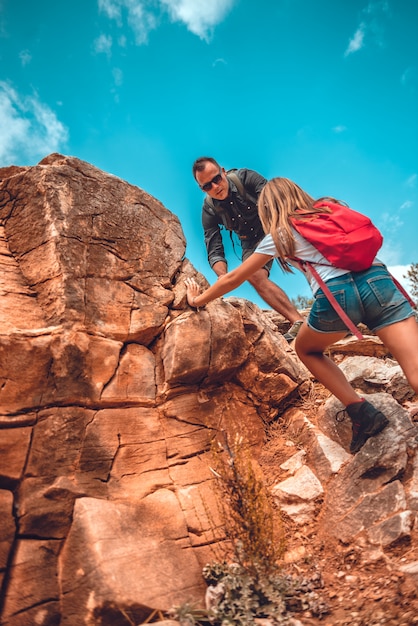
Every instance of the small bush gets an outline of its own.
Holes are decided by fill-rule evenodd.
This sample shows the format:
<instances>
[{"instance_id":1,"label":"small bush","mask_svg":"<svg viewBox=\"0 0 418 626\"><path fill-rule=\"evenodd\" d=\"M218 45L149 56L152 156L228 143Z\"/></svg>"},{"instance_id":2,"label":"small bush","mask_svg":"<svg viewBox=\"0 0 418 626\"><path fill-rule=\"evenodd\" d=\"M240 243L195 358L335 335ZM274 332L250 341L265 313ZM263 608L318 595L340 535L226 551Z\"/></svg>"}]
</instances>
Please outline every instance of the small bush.
<instances>
[{"instance_id":1,"label":"small bush","mask_svg":"<svg viewBox=\"0 0 418 626\"><path fill-rule=\"evenodd\" d=\"M261 475L261 471L257 471L251 457L250 448L241 436L236 435L230 445L226 433L221 433L223 440L216 443L213 451L214 463L213 472L215 476L219 495L218 499L226 537L231 547L230 559L239 564L255 578L268 576L275 569L284 551L284 534L279 511L275 508L270 494Z\"/></svg>"},{"instance_id":2,"label":"small bush","mask_svg":"<svg viewBox=\"0 0 418 626\"><path fill-rule=\"evenodd\" d=\"M219 598L215 605L211 607L212 623L225 625L232 624L239 626L249 626L255 623L254 618L275 618L275 623L284 625L288 623L288 618L285 600L287 585L278 572L275 576L270 573L270 577L255 576L245 568L237 564L221 564L217 563L204 566L203 575L206 581L219 592Z\"/></svg>"}]
</instances>

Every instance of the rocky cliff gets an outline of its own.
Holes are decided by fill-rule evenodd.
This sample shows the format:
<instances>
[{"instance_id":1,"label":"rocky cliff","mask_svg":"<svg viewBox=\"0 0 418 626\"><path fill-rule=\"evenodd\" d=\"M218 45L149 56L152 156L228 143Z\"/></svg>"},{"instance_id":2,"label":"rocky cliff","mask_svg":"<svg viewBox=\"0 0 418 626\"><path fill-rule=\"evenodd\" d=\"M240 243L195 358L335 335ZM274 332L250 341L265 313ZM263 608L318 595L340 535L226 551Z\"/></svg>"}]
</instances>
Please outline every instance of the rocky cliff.
<instances>
[{"instance_id":1,"label":"rocky cliff","mask_svg":"<svg viewBox=\"0 0 418 626\"><path fill-rule=\"evenodd\" d=\"M399 368L374 336L363 342L344 341L332 350L351 380L387 413L392 423L382 434L368 442L354 458L347 453L348 424L334 421L340 405L326 394L316 395L314 383L278 330L278 317L238 298L219 299L196 313L186 305L184 279L194 275L202 285L206 282L185 257L185 239L178 219L159 202L144 191L75 158L54 154L32 167L11 167L0 170L0 539L1 623L9 626L94 624L116 608L133 610L137 624L155 610L163 611L187 601L203 606L205 587L201 567L213 557L216 504L210 467L212 442L219 431L245 435L292 529L315 523L315 535L345 546L360 544L365 555L377 552L386 559L396 545L405 577L418 578L417 532L418 490L418 444L414 397Z\"/></svg>"}]
</instances>

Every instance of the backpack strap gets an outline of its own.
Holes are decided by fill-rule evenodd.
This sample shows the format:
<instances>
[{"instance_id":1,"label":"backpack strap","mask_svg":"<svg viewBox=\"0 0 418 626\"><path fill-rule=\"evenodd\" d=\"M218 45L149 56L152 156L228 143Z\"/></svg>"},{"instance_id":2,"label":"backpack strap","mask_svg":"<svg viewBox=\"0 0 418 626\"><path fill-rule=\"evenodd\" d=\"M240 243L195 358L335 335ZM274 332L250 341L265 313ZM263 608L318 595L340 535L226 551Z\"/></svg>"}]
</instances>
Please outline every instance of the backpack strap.
<instances>
[{"instance_id":1,"label":"backpack strap","mask_svg":"<svg viewBox=\"0 0 418 626\"><path fill-rule=\"evenodd\" d=\"M227 172L227 177L234 182L241 196L243 197L244 201L249 201L253 204L257 205L257 199L248 193L238 175L233 171Z\"/></svg>"},{"instance_id":2,"label":"backpack strap","mask_svg":"<svg viewBox=\"0 0 418 626\"><path fill-rule=\"evenodd\" d=\"M416 303L413 301L411 297L398 280L391 274L390 274L392 279L394 283L398 289L404 296L412 307L412 308L416 309L417 307Z\"/></svg>"},{"instance_id":3,"label":"backpack strap","mask_svg":"<svg viewBox=\"0 0 418 626\"><path fill-rule=\"evenodd\" d=\"M345 323L350 332L360 340L364 339L362 334L339 304L329 289L312 264L308 261L304 261L300 259L295 259L299 264L302 270L304 266L307 266L327 298L329 302L343 322Z\"/></svg>"}]
</instances>

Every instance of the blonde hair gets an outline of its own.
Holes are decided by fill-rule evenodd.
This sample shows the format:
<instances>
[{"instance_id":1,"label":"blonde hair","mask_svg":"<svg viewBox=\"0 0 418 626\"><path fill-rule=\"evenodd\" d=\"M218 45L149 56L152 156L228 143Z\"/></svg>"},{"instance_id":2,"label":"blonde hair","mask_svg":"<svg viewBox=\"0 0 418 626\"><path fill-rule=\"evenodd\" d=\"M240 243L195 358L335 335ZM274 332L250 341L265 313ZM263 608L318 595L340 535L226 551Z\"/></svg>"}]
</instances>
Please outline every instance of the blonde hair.
<instances>
[{"instance_id":1,"label":"blonde hair","mask_svg":"<svg viewBox=\"0 0 418 626\"><path fill-rule=\"evenodd\" d=\"M331 213L330 209L325 206L313 206L322 200L326 200L342 204L341 202L332 198L323 198L316 200L300 188L297 184L286 178L277 177L272 179L263 187L258 200L258 212L265 233L272 236L278 255L278 260L283 269L288 272L292 271L287 259L295 256L296 243L291 226L291 218L308 220L318 213Z\"/></svg>"}]
</instances>

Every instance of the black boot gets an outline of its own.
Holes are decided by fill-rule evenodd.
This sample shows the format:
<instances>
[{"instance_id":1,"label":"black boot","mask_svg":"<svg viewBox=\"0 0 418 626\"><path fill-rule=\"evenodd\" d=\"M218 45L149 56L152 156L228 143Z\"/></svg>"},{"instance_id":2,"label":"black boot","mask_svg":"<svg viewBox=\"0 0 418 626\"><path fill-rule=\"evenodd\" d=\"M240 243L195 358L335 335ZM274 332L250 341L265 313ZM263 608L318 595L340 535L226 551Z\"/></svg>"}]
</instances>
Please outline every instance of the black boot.
<instances>
[{"instance_id":1,"label":"black boot","mask_svg":"<svg viewBox=\"0 0 418 626\"><path fill-rule=\"evenodd\" d=\"M345 409L352 421L352 440L350 446L350 452L354 454L359 451L366 441L371 437L379 433L388 425L389 421L380 411L367 401L363 400L349 405Z\"/></svg>"}]
</instances>

